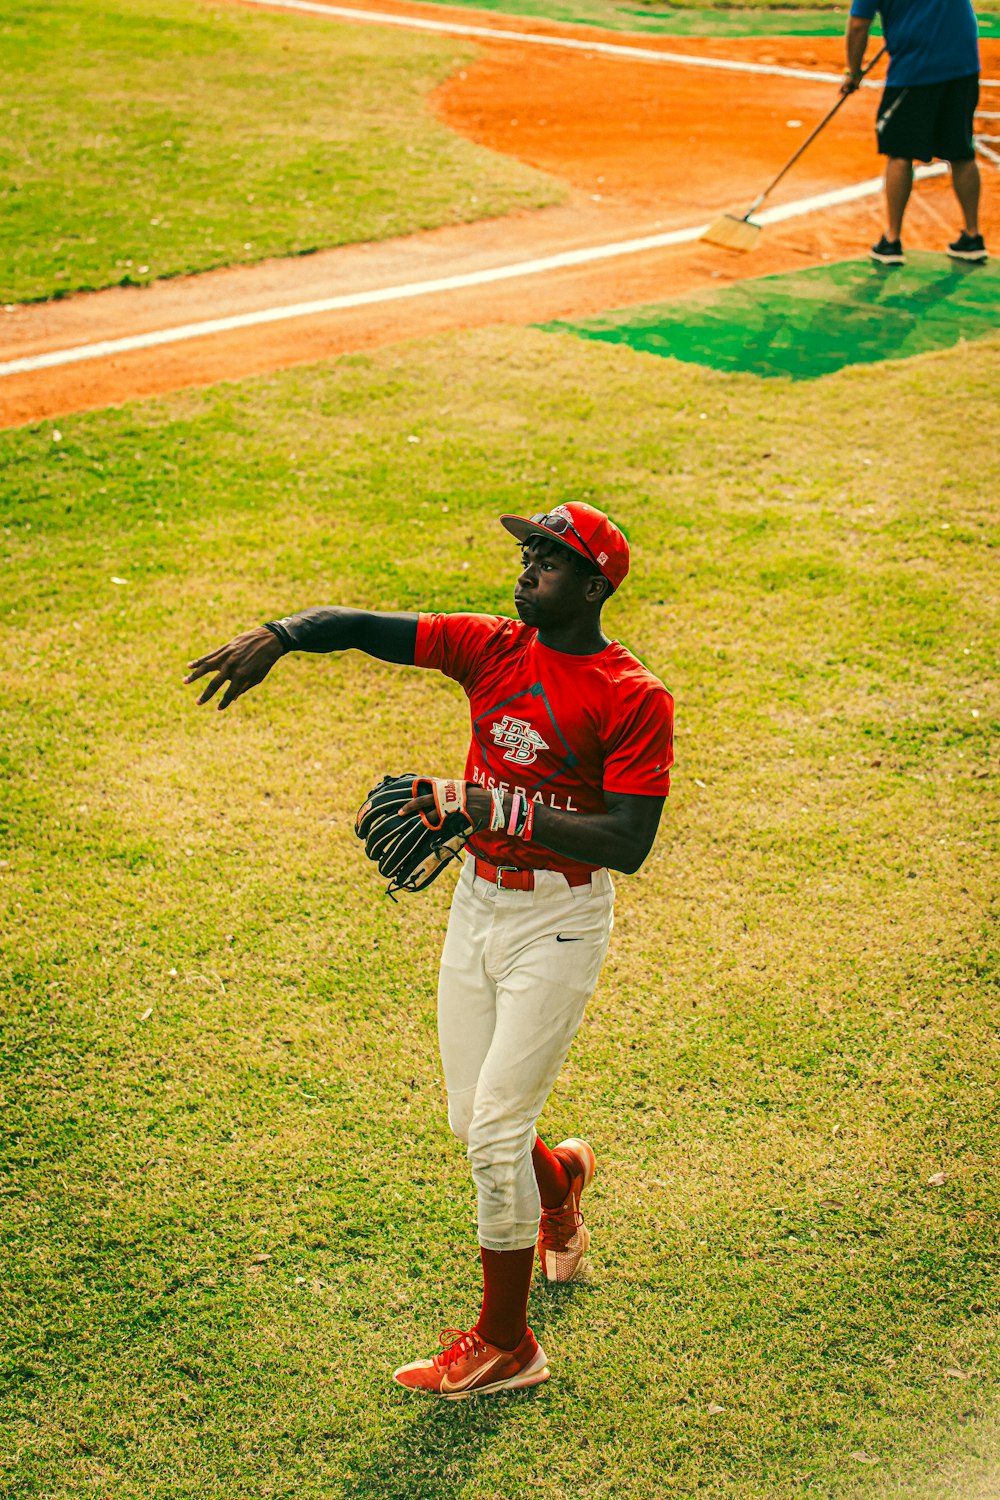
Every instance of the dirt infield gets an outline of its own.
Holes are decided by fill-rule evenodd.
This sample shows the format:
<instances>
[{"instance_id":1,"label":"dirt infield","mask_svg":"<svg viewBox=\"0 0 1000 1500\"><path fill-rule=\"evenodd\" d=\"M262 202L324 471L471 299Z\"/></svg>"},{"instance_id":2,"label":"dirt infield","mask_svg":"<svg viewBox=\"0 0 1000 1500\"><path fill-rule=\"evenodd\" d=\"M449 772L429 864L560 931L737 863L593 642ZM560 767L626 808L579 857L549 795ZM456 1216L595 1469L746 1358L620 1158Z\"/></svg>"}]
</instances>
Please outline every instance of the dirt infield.
<instances>
[{"instance_id":1,"label":"dirt infield","mask_svg":"<svg viewBox=\"0 0 1000 1500\"><path fill-rule=\"evenodd\" d=\"M571 200L558 208L318 254L7 310L0 317L0 363L212 320L453 276L704 223L725 209L744 209L836 97L830 82L568 51L497 37L483 43L480 58L434 93L431 107L451 128L492 149L519 157L571 184ZM237 329L205 332L169 344L0 376L0 424L10 426L188 386L241 377L452 328L585 317L608 308L668 298L683 292L857 255L881 226L881 201L875 197L767 228L754 254L741 256L695 242L481 286L444 290ZM857 183L878 174L873 125L877 93L868 90L851 100L774 197L783 203ZM643 49L827 72L839 70L842 44L833 38L747 39L642 38ZM920 183L907 218L907 245L939 251L956 227L956 209L945 182ZM597 40L593 31L442 8L395 5L376 9L532 33ZM985 233L996 240L1000 217L995 184L987 180ZM983 42L984 71L1000 74L1000 42Z\"/></svg>"}]
</instances>

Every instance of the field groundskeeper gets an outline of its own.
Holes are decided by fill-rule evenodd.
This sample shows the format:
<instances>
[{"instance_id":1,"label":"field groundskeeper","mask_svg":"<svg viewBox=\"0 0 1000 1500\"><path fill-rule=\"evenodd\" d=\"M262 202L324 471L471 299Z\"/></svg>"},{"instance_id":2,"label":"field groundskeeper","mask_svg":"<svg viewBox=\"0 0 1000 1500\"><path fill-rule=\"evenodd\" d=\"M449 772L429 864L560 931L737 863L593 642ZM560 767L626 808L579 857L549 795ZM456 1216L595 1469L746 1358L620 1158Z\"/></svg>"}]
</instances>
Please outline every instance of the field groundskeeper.
<instances>
[{"instance_id":1,"label":"field groundskeeper","mask_svg":"<svg viewBox=\"0 0 1000 1500\"><path fill-rule=\"evenodd\" d=\"M858 87L872 20L878 13L891 60L876 125L879 152L885 156L886 232L871 249L872 259L886 265L903 264L902 225L913 182L913 160L943 159L950 164L953 189L964 217L964 228L947 248L951 258L978 263L989 258L979 227L980 175L974 152L973 121L978 102L980 65L977 24L970 0L853 0L846 35L847 66L841 92L850 93Z\"/></svg>"}]
</instances>

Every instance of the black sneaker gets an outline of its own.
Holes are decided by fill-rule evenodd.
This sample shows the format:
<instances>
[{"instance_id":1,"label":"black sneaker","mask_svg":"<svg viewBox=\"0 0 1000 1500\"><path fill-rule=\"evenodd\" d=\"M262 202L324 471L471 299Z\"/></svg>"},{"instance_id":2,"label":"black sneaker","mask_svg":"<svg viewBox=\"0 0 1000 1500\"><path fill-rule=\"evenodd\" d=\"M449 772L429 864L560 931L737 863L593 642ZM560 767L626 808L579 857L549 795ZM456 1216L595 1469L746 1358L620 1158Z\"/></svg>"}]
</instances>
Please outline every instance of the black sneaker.
<instances>
[{"instance_id":1,"label":"black sneaker","mask_svg":"<svg viewBox=\"0 0 1000 1500\"><path fill-rule=\"evenodd\" d=\"M884 234L877 243L870 250L871 258L878 263L888 265L901 265L905 262L900 240L889 241Z\"/></svg>"},{"instance_id":2,"label":"black sneaker","mask_svg":"<svg viewBox=\"0 0 1000 1500\"><path fill-rule=\"evenodd\" d=\"M988 256L982 234L973 235L963 230L957 239L948 245L948 255L953 258L969 262L978 263L987 262Z\"/></svg>"}]
</instances>

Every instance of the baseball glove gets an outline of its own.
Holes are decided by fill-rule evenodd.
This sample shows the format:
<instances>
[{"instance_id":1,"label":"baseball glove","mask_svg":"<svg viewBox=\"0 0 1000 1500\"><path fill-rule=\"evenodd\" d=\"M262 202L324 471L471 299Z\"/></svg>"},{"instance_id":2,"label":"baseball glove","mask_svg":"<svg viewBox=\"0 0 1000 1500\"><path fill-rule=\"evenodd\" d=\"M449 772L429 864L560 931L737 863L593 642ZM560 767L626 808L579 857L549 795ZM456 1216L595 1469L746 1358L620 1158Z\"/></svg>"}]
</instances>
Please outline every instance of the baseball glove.
<instances>
[{"instance_id":1,"label":"baseball glove","mask_svg":"<svg viewBox=\"0 0 1000 1500\"><path fill-rule=\"evenodd\" d=\"M476 825L467 810L465 781L405 775L394 777L387 775L371 790L356 816L355 832L364 841L366 856L376 863L380 874L389 878L387 894L395 900L395 891L419 891L428 886L461 851ZM401 808L414 797L434 796L434 810L399 815Z\"/></svg>"}]
</instances>

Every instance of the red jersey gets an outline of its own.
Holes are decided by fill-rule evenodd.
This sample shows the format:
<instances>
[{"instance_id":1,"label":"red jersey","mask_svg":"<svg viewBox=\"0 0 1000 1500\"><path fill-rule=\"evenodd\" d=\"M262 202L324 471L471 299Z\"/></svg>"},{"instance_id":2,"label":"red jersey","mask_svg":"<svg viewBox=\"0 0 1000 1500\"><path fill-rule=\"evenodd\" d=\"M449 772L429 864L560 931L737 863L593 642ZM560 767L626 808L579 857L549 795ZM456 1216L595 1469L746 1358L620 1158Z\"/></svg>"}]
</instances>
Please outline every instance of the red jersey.
<instances>
[{"instance_id":1,"label":"red jersey","mask_svg":"<svg viewBox=\"0 0 1000 1500\"><path fill-rule=\"evenodd\" d=\"M673 761L673 699L663 684L624 647L613 641L595 655L579 656L553 650L538 642L536 629L508 618L476 614L419 614L414 664L436 669L460 683L470 701L472 737L464 779L529 796L534 802L571 812L594 814L607 812L603 792L657 796L669 793L669 771ZM585 873L598 867L572 860L532 842L480 831L468 846L493 864L552 869L571 874Z\"/></svg>"}]
</instances>

